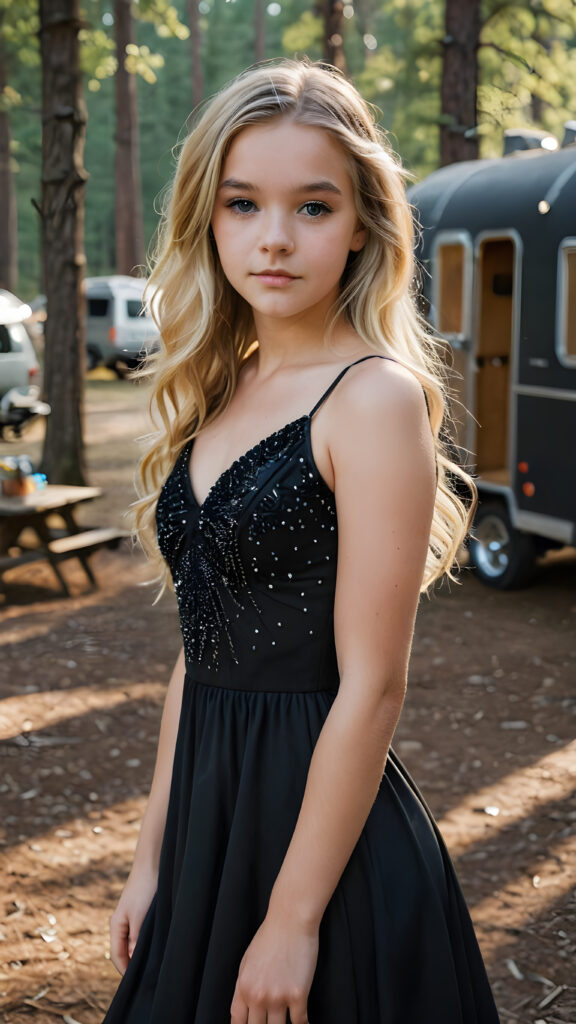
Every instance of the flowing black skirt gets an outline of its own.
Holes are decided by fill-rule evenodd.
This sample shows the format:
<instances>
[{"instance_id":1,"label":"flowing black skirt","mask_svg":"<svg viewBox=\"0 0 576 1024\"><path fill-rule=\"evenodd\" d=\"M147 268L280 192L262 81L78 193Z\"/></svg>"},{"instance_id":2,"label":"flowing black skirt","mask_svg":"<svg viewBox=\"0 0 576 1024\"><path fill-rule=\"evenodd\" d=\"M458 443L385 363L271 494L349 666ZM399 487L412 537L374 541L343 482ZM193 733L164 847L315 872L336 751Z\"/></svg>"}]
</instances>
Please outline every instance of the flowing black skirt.
<instances>
[{"instance_id":1,"label":"flowing black skirt","mask_svg":"<svg viewBox=\"0 0 576 1024\"><path fill-rule=\"evenodd\" d=\"M242 956L266 914L269 897L296 824L313 749L336 693L331 690L301 693L237 691L200 683L186 677L157 892L146 915L132 959L105 1018L105 1024L230 1024L230 1007ZM405 769L391 752L377 797L362 833L321 921L318 964L307 1004L311 1024L497 1024L498 1017L470 918L450 858L431 816Z\"/></svg>"}]
</instances>

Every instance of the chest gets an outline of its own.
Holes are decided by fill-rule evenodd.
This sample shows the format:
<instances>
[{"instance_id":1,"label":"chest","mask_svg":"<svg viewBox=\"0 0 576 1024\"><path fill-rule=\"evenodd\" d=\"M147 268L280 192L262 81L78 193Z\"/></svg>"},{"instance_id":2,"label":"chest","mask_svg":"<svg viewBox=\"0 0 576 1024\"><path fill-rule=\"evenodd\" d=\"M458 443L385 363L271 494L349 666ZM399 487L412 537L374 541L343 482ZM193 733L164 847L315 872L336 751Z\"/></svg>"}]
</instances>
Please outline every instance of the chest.
<instances>
[{"instance_id":1,"label":"chest","mask_svg":"<svg viewBox=\"0 0 576 1024\"><path fill-rule=\"evenodd\" d=\"M333 542L336 529L336 512L333 495L318 470L311 450L309 418L304 416L271 435L232 463L216 480L201 504L195 497L189 473L191 444L184 447L161 491L156 512L159 547L172 572L176 571L182 554L194 547L212 547L212 560L224 564L231 545L253 566L263 557L271 563L291 558L296 563L309 548L310 565L315 559L312 552L325 546L326 538L331 535L329 545Z\"/></svg>"}]
</instances>

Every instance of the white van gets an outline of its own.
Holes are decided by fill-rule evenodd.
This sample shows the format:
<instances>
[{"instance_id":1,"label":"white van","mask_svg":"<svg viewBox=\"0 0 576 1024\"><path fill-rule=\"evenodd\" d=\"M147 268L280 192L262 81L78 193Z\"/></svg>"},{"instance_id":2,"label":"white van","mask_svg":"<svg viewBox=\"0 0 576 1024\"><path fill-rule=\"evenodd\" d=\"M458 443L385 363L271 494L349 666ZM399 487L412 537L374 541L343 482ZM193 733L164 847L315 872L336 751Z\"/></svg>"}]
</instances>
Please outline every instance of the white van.
<instances>
[{"instance_id":1,"label":"white van","mask_svg":"<svg viewBox=\"0 0 576 1024\"><path fill-rule=\"evenodd\" d=\"M129 368L136 368L148 354L159 347L159 338L153 319L142 309L142 296L146 280L127 276L116 275L105 277L93 277L85 279L86 311L86 347L88 368L92 369L101 363L117 370L122 363Z\"/></svg>"},{"instance_id":2,"label":"white van","mask_svg":"<svg viewBox=\"0 0 576 1024\"><path fill-rule=\"evenodd\" d=\"M7 290L0 289L0 397L13 388L25 388L38 379L39 367L34 348L23 322L30 318L32 313L31 308Z\"/></svg>"}]
</instances>

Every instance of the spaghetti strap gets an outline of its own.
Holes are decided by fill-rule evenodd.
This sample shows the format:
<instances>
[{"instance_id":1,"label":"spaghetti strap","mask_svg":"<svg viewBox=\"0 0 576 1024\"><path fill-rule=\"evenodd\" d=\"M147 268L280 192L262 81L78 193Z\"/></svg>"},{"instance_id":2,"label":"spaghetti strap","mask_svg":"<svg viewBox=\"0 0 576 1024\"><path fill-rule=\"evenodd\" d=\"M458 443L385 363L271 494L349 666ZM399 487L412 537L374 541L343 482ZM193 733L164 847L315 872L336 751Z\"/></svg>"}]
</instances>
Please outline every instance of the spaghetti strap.
<instances>
[{"instance_id":1,"label":"spaghetti strap","mask_svg":"<svg viewBox=\"0 0 576 1024\"><path fill-rule=\"evenodd\" d=\"M309 414L310 419L311 418L331 393L350 368L366 360L374 358L387 359L397 362L394 358L376 354L362 357L354 362L343 368L328 388L320 398Z\"/></svg>"}]
</instances>

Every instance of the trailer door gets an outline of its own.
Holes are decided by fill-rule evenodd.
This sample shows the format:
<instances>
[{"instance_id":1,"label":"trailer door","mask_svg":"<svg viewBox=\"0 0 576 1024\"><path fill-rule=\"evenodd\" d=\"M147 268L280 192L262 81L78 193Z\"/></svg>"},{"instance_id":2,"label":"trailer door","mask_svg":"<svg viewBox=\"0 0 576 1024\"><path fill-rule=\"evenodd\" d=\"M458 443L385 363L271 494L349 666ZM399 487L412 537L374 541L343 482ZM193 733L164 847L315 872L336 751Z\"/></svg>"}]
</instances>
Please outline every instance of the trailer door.
<instances>
[{"instance_id":1,"label":"trailer door","mask_svg":"<svg viewBox=\"0 0 576 1024\"><path fill-rule=\"evenodd\" d=\"M476 471L483 480L508 487L511 481L510 464L511 452L510 433L512 424L511 393L513 356L514 352L513 335L516 328L517 279L516 268L518 244L512 236L489 237L485 234L478 243L476 265L476 326L474 342L475 374L472 410L476 418L475 433Z\"/></svg>"},{"instance_id":2,"label":"trailer door","mask_svg":"<svg viewBox=\"0 0 576 1024\"><path fill-rule=\"evenodd\" d=\"M471 405L470 384L472 290L473 276L473 248L471 235L465 231L438 231L432 250L432 319L437 332L447 341L446 358L448 367L449 411L454 427L454 438L460 449L459 460L468 465L471 448L470 419L466 411Z\"/></svg>"}]
</instances>

